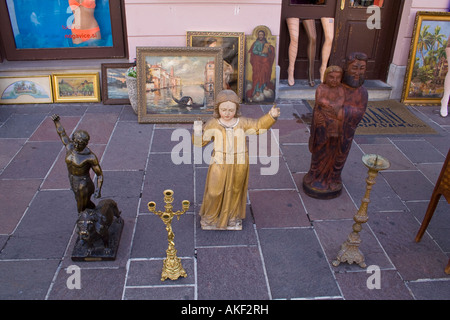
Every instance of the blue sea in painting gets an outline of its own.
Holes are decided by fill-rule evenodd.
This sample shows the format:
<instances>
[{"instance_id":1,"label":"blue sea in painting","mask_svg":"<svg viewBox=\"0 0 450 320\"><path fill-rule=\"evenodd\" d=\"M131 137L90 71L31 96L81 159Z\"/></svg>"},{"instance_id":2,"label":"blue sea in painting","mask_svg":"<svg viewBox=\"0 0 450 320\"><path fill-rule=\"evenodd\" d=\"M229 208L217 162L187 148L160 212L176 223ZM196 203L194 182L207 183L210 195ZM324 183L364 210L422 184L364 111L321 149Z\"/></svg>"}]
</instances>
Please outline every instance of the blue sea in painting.
<instances>
[{"instance_id":1,"label":"blue sea in painting","mask_svg":"<svg viewBox=\"0 0 450 320\"><path fill-rule=\"evenodd\" d=\"M109 47L113 46L111 27L111 22L109 4L109 0L97 0L94 14L101 31L101 39L93 39L74 46L71 36L72 36L70 28L74 19L74 15L68 3L68 0L45 0L45 2L36 0L7 0L7 4L12 28L17 49L26 49L61 48L86 46Z\"/></svg>"}]
</instances>

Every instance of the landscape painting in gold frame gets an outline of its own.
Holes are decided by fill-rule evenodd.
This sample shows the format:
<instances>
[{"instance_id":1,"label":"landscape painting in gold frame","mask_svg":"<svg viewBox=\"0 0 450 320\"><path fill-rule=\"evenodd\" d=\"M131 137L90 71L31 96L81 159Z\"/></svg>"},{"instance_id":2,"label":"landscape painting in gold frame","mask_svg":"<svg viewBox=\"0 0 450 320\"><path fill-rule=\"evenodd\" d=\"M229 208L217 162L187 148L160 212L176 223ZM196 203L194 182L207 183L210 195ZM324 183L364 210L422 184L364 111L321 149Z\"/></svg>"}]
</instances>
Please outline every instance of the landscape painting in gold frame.
<instances>
[{"instance_id":1,"label":"landscape painting in gold frame","mask_svg":"<svg viewBox=\"0 0 450 320\"><path fill-rule=\"evenodd\" d=\"M212 116L215 98L222 88L222 48L168 47L137 47L137 62L138 108L138 123L188 123L197 120L206 120Z\"/></svg>"},{"instance_id":2,"label":"landscape painting in gold frame","mask_svg":"<svg viewBox=\"0 0 450 320\"><path fill-rule=\"evenodd\" d=\"M229 89L234 91L240 98L242 101L244 92L244 71L245 67L244 63L245 51L245 32L222 32L200 31L187 31L187 47L218 47L222 48L223 62L223 89Z\"/></svg>"},{"instance_id":3,"label":"landscape painting in gold frame","mask_svg":"<svg viewBox=\"0 0 450 320\"><path fill-rule=\"evenodd\" d=\"M51 78L51 75L36 75L32 76L23 76L25 77L10 76L0 77L0 104L25 104L48 103L52 103L53 101Z\"/></svg>"},{"instance_id":4,"label":"landscape painting in gold frame","mask_svg":"<svg viewBox=\"0 0 450 320\"><path fill-rule=\"evenodd\" d=\"M416 16L407 69L403 88L402 101L405 105L440 105L444 90L444 85L445 77L449 69L445 49L449 45L450 33L450 13L442 12L431 12L419 11Z\"/></svg>"},{"instance_id":5,"label":"landscape painting in gold frame","mask_svg":"<svg viewBox=\"0 0 450 320\"><path fill-rule=\"evenodd\" d=\"M70 103L83 102L99 102L100 99L99 75L97 71L96 73L72 73L52 74L54 93L54 101L57 103Z\"/></svg>"}]
</instances>

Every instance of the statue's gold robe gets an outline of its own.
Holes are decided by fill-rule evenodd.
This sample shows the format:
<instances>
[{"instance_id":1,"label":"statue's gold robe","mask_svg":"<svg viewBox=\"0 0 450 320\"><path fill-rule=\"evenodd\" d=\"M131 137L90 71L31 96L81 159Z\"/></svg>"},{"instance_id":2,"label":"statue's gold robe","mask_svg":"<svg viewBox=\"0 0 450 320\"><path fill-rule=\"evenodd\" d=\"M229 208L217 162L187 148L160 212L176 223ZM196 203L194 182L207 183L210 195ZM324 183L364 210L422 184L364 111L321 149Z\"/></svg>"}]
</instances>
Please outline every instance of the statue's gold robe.
<instances>
[{"instance_id":1,"label":"statue's gold robe","mask_svg":"<svg viewBox=\"0 0 450 320\"><path fill-rule=\"evenodd\" d=\"M203 147L213 141L214 145L210 164L207 175L202 205L200 211L201 221L202 227L210 227L216 229L226 229L231 227L240 219L244 219L246 214L246 205L249 171L249 156L246 144L246 135L265 133L276 121L269 113L258 119L240 117L232 127L225 127L218 119L212 118L204 125L202 137L193 135L193 144L198 147Z\"/></svg>"}]
</instances>

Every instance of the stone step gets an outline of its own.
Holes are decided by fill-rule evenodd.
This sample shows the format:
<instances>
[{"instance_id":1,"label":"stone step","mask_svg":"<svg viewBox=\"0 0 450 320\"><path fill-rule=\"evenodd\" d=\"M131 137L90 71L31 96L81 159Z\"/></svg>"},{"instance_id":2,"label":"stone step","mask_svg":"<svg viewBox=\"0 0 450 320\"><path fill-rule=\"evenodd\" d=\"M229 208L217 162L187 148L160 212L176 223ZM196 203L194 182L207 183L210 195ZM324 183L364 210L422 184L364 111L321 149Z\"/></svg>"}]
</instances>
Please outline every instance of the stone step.
<instances>
[{"instance_id":1,"label":"stone step","mask_svg":"<svg viewBox=\"0 0 450 320\"><path fill-rule=\"evenodd\" d=\"M277 99L286 100L300 99L309 100L315 100L315 92L317 88L320 84L320 80L316 80L316 84L314 87L310 87L307 80L296 80L295 86L289 86L286 80L280 80L279 84L278 91ZM392 87L382 81L378 80L366 80L364 86L368 89L369 95L369 100L374 101L389 100L391 96Z\"/></svg>"}]
</instances>

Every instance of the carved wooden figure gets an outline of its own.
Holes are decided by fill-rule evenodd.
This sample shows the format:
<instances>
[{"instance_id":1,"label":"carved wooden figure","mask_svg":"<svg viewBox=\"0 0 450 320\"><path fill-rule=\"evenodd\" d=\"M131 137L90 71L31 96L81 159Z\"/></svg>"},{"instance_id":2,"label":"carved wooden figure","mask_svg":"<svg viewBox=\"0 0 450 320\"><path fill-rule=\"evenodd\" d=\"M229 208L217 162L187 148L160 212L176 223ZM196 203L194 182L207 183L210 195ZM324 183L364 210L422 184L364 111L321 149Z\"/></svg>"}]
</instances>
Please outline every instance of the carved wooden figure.
<instances>
[{"instance_id":1,"label":"carved wooden figure","mask_svg":"<svg viewBox=\"0 0 450 320\"><path fill-rule=\"evenodd\" d=\"M351 148L355 132L365 113L368 101L368 91L363 87L367 62L367 56L362 53L352 53L347 59L346 65L343 75L343 83L339 85L338 80L340 72L336 67L328 68L325 77L325 83L316 90L316 103L313 113L313 120L311 126L311 134L309 147L312 154L310 171L304 176L303 185L306 194L312 197L322 199L330 199L339 196L342 190L342 183L341 174Z\"/></svg>"}]
</instances>

